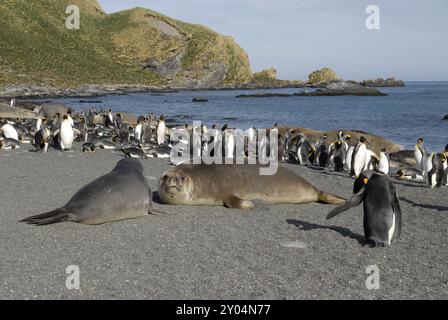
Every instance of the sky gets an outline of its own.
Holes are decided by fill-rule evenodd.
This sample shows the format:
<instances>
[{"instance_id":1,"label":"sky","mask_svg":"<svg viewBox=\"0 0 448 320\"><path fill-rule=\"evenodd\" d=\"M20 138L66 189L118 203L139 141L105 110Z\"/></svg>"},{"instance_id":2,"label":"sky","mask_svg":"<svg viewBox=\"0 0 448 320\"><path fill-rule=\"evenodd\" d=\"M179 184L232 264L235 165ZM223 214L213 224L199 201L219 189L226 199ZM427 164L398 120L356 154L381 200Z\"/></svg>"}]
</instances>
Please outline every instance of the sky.
<instances>
[{"instance_id":1,"label":"sky","mask_svg":"<svg viewBox=\"0 0 448 320\"><path fill-rule=\"evenodd\" d=\"M135 7L145 7L174 18L193 23L203 24L222 34L232 36L239 45L248 53L253 71L258 71L273 66L278 70L278 79L299 79L306 80L309 73L323 67L330 67L343 79L360 80L391 76L408 81L427 81L448 80L448 0L270 0L99 0L105 11L110 13ZM366 21L372 13L366 13L366 8L370 5L376 5L379 10L379 29L369 30L366 26Z\"/></svg>"}]
</instances>

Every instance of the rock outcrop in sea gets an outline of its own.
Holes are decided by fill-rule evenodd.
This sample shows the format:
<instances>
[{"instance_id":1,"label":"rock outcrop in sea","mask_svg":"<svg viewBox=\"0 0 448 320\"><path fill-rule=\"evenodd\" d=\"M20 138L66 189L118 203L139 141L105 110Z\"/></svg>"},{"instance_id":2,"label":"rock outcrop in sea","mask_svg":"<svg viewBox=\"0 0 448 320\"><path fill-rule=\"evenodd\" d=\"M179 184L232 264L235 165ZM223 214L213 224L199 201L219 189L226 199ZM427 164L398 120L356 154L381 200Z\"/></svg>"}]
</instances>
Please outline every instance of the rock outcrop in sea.
<instances>
[{"instance_id":1,"label":"rock outcrop in sea","mask_svg":"<svg viewBox=\"0 0 448 320\"><path fill-rule=\"evenodd\" d=\"M341 82L336 82L326 85L322 88L318 88L318 89L314 91L308 92L303 91L298 94L301 96L344 96L348 95L353 96L385 96L388 95L374 88L368 88L356 83L345 81L339 81Z\"/></svg>"},{"instance_id":2,"label":"rock outcrop in sea","mask_svg":"<svg viewBox=\"0 0 448 320\"><path fill-rule=\"evenodd\" d=\"M405 86L405 84L403 80L398 80L393 77L389 77L391 78L384 79L380 78L373 80L365 80L361 82L362 85L368 87L400 87Z\"/></svg>"}]
</instances>

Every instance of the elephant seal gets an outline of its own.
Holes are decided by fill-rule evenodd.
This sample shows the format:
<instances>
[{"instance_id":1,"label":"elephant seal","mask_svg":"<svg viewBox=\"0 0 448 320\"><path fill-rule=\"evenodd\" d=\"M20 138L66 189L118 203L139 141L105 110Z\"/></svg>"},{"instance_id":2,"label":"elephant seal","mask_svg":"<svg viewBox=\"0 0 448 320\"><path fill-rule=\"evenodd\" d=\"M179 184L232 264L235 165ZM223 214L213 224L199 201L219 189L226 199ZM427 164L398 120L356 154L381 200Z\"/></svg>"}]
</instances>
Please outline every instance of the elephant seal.
<instances>
[{"instance_id":1,"label":"elephant seal","mask_svg":"<svg viewBox=\"0 0 448 320\"><path fill-rule=\"evenodd\" d=\"M11 119L39 119L44 118L36 112L31 111L29 110L16 107L12 107L3 103L0 103L0 118Z\"/></svg>"},{"instance_id":2,"label":"elephant seal","mask_svg":"<svg viewBox=\"0 0 448 320\"><path fill-rule=\"evenodd\" d=\"M254 207L250 200L259 199L274 204L288 203L293 204L316 202L331 204L342 204L346 200L327 193L320 191L296 173L280 166L275 175L259 175L260 165L250 164L213 164L209 165L201 164L194 165L182 164L162 174L159 183L159 197L165 204L184 205L224 205L230 208L249 209Z\"/></svg>"},{"instance_id":3,"label":"elephant seal","mask_svg":"<svg viewBox=\"0 0 448 320\"><path fill-rule=\"evenodd\" d=\"M29 217L19 221L37 225L45 225L67 221L93 225L109 222L142 217L150 213L151 209L152 193L148 183L143 174L143 168L140 162L134 159L121 159L111 172L100 177L85 186L75 193L68 203L62 207L49 212Z\"/></svg>"}]
</instances>

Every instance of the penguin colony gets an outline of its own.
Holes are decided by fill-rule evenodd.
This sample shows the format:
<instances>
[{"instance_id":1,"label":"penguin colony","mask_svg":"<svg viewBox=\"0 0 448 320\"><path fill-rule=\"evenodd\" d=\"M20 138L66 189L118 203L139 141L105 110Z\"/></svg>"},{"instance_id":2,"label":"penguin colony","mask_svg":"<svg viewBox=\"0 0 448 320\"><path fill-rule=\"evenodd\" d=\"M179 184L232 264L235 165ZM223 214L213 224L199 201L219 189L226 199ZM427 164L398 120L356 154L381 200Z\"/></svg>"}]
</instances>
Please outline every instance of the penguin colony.
<instances>
[{"instance_id":1,"label":"penguin colony","mask_svg":"<svg viewBox=\"0 0 448 320\"><path fill-rule=\"evenodd\" d=\"M60 150L72 150L74 141L82 142L81 151L91 153L99 149L120 150L127 157L146 160L148 157L169 158L172 149L171 130L180 127L169 127L163 114L157 119L154 113L137 117L132 114L93 109L83 110L76 115L69 107L64 114L47 112L45 116L40 108L34 110L42 116L37 119L0 119L0 150L10 150L19 149L22 143L31 143L38 152L48 152L49 147ZM384 147L378 155L369 149L369 143L365 137L361 136L358 141L353 141L340 130L337 140L329 142L327 135L323 135L317 142L311 141L305 134L293 129L288 130L281 136L276 123L271 130L278 133L278 160L298 163L302 165L333 169L338 172L346 172L355 179L352 198L344 204L334 209L326 216L329 219L362 203L364 214L364 227L366 244L373 246L389 246L395 233L398 238L401 232L402 215L394 185L391 179L391 158ZM428 184L431 188L448 186L448 144L443 152L428 153L424 147L424 138L419 138L413 152L416 166L405 166L400 160L411 152L404 151L394 157L399 169L396 173L397 179L417 181ZM188 130L199 130L203 133L211 133L209 141L199 143L202 150L207 150L220 131L226 139L222 147L222 152L225 157L233 158L235 154L235 139L232 129L225 125L220 130L214 124L210 129L204 125L200 128L190 128L186 125L181 128ZM256 128L249 128L249 138L258 141L257 147L269 157L269 134L260 141L256 140L257 132ZM11 100L10 107L16 107L16 100ZM246 146L244 155L248 156L248 151ZM209 154L213 157L213 149Z\"/></svg>"}]
</instances>

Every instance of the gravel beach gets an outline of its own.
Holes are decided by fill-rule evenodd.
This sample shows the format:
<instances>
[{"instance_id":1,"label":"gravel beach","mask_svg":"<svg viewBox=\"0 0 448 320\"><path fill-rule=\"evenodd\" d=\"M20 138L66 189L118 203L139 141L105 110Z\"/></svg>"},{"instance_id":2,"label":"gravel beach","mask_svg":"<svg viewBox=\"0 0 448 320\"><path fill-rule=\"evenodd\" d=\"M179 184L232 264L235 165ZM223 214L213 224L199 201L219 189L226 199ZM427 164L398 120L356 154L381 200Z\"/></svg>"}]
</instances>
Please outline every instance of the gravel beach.
<instances>
[{"instance_id":1,"label":"gravel beach","mask_svg":"<svg viewBox=\"0 0 448 320\"><path fill-rule=\"evenodd\" d=\"M245 211L216 207L169 206L154 202L153 207L164 214L96 226L67 223L38 227L17 222L23 218L63 206L79 188L103 174L109 172L122 157L121 152L100 150L93 154L82 154L78 143L73 151L63 152L51 149L48 154L36 154L29 145L15 151L0 150L0 257L0 299L448 299L448 244L446 238L448 227L448 188L431 189L418 183L395 181L404 219L402 237L386 248L363 247L362 205L331 220L325 220L325 216L334 206L314 203L298 205L270 205L255 200L256 209ZM321 190L349 198L351 194L353 180L346 174L318 170L285 163ZM166 159L142 160L146 176L153 191L157 191L157 181L162 172L171 167ZM80 269L80 290L66 288L66 267L74 264ZM379 267L380 289L366 289L366 268L371 265Z\"/></svg>"}]
</instances>

